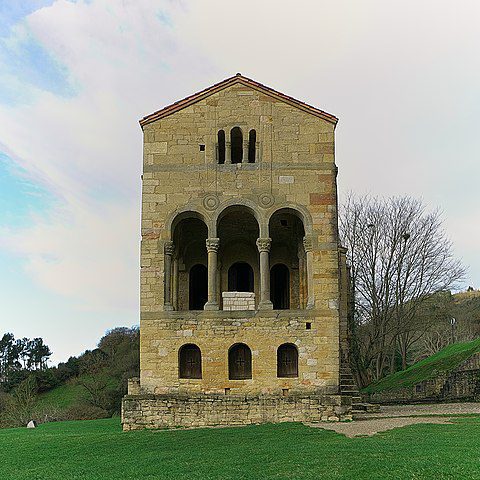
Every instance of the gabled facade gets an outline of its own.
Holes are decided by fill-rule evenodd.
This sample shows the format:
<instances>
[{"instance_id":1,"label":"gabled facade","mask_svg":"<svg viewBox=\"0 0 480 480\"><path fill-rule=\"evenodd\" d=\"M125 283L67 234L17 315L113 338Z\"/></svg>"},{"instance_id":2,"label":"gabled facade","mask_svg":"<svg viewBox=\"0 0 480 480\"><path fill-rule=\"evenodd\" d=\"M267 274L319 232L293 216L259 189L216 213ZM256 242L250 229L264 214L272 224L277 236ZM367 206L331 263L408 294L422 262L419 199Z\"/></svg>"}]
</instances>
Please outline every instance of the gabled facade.
<instances>
[{"instance_id":1,"label":"gabled facade","mask_svg":"<svg viewBox=\"0 0 480 480\"><path fill-rule=\"evenodd\" d=\"M334 151L335 117L238 74L140 120L144 134L141 269L141 379L131 381L123 405L123 429L150 427L232 424L290 420L313 421L350 418L349 399L339 395L340 351L345 339L345 279L344 251L339 247L337 221L336 169Z\"/></svg>"}]
</instances>

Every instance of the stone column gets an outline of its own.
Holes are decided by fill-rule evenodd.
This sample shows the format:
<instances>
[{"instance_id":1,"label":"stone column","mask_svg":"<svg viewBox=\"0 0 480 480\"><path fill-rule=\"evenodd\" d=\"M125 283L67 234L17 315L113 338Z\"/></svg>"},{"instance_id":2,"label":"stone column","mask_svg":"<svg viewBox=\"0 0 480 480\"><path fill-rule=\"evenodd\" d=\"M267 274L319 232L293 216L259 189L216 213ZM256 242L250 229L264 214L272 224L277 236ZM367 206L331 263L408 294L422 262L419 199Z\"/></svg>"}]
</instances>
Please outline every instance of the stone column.
<instances>
[{"instance_id":1,"label":"stone column","mask_svg":"<svg viewBox=\"0 0 480 480\"><path fill-rule=\"evenodd\" d=\"M218 310L219 306L217 298L217 266L218 256L219 242L220 242L219 238L208 238L206 241L206 246L208 254L208 300L204 307L205 310Z\"/></svg>"},{"instance_id":2,"label":"stone column","mask_svg":"<svg viewBox=\"0 0 480 480\"><path fill-rule=\"evenodd\" d=\"M269 259L269 255L271 244L271 238L258 238L256 243L259 251L260 257L260 296L259 309L273 309L273 305L270 299L270 276Z\"/></svg>"},{"instance_id":3,"label":"stone column","mask_svg":"<svg viewBox=\"0 0 480 480\"><path fill-rule=\"evenodd\" d=\"M248 155L249 153L249 144L248 140L243 142L243 150L242 163L248 163L249 161Z\"/></svg>"},{"instance_id":4,"label":"stone column","mask_svg":"<svg viewBox=\"0 0 480 480\"><path fill-rule=\"evenodd\" d=\"M303 240L305 252L306 252L306 260L307 282L307 304L306 308L311 310L315 306L313 278L313 251L312 238L309 236L305 236Z\"/></svg>"},{"instance_id":5,"label":"stone column","mask_svg":"<svg viewBox=\"0 0 480 480\"><path fill-rule=\"evenodd\" d=\"M227 141L225 143L225 164L231 164L231 142Z\"/></svg>"},{"instance_id":6,"label":"stone column","mask_svg":"<svg viewBox=\"0 0 480 480\"><path fill-rule=\"evenodd\" d=\"M179 261L177 256L173 260L173 285L172 290L173 300L172 305L173 303L174 310L178 310L178 265Z\"/></svg>"},{"instance_id":7,"label":"stone column","mask_svg":"<svg viewBox=\"0 0 480 480\"><path fill-rule=\"evenodd\" d=\"M174 310L171 302L172 268L172 257L174 253L174 244L171 240L164 243L164 310L169 311Z\"/></svg>"},{"instance_id":8,"label":"stone column","mask_svg":"<svg viewBox=\"0 0 480 480\"><path fill-rule=\"evenodd\" d=\"M259 161L260 156L259 153L259 142L255 142L255 162L258 163Z\"/></svg>"}]
</instances>

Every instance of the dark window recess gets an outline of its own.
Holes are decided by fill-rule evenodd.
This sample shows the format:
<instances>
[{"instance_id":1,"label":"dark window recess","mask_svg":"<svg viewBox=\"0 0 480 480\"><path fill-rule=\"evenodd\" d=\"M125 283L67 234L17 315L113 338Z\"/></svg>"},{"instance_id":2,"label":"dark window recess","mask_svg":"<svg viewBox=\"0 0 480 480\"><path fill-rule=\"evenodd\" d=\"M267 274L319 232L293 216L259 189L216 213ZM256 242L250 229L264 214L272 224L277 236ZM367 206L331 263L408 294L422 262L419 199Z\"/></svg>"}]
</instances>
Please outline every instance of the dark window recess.
<instances>
[{"instance_id":1,"label":"dark window recess","mask_svg":"<svg viewBox=\"0 0 480 480\"><path fill-rule=\"evenodd\" d=\"M179 378L202 379L201 352L198 346L191 344L186 344L180 348L179 355Z\"/></svg>"},{"instance_id":2,"label":"dark window recess","mask_svg":"<svg viewBox=\"0 0 480 480\"><path fill-rule=\"evenodd\" d=\"M312 326L311 322L306 322L306 330L311 330L311 326Z\"/></svg>"},{"instance_id":3,"label":"dark window recess","mask_svg":"<svg viewBox=\"0 0 480 480\"><path fill-rule=\"evenodd\" d=\"M249 292L254 292L254 275L252 267L248 263L242 262L237 262L230 267L228 271L228 291Z\"/></svg>"},{"instance_id":4,"label":"dark window recess","mask_svg":"<svg viewBox=\"0 0 480 480\"><path fill-rule=\"evenodd\" d=\"M243 158L243 137L241 129L238 127L234 127L231 131L231 164L241 163Z\"/></svg>"},{"instance_id":5,"label":"dark window recess","mask_svg":"<svg viewBox=\"0 0 480 480\"><path fill-rule=\"evenodd\" d=\"M229 350L228 354L229 372L229 379L233 380L248 379L252 379L252 361L251 350L246 344L241 343L232 346Z\"/></svg>"},{"instance_id":6,"label":"dark window recess","mask_svg":"<svg viewBox=\"0 0 480 480\"><path fill-rule=\"evenodd\" d=\"M208 274L207 267L198 263L190 269L189 278L189 310L203 310L204 306L207 301L208 289Z\"/></svg>"},{"instance_id":7,"label":"dark window recess","mask_svg":"<svg viewBox=\"0 0 480 480\"><path fill-rule=\"evenodd\" d=\"M298 350L294 344L283 344L278 348L277 353L277 377L298 377Z\"/></svg>"},{"instance_id":8,"label":"dark window recess","mask_svg":"<svg viewBox=\"0 0 480 480\"><path fill-rule=\"evenodd\" d=\"M274 309L290 309L290 275L288 267L283 264L275 264L270 271L270 277L271 299Z\"/></svg>"},{"instance_id":9,"label":"dark window recess","mask_svg":"<svg viewBox=\"0 0 480 480\"><path fill-rule=\"evenodd\" d=\"M280 222L281 226L286 227L288 226L288 224L287 220L280 220Z\"/></svg>"},{"instance_id":10,"label":"dark window recess","mask_svg":"<svg viewBox=\"0 0 480 480\"><path fill-rule=\"evenodd\" d=\"M225 134L224 130L220 130L218 133L218 163L220 164L224 164L225 162Z\"/></svg>"},{"instance_id":11,"label":"dark window recess","mask_svg":"<svg viewBox=\"0 0 480 480\"><path fill-rule=\"evenodd\" d=\"M249 137L248 158L248 163L255 163L256 142L256 132L253 128L249 133Z\"/></svg>"},{"instance_id":12,"label":"dark window recess","mask_svg":"<svg viewBox=\"0 0 480 480\"><path fill-rule=\"evenodd\" d=\"M204 144L200 144L199 147L200 152L204 152L205 150L205 146Z\"/></svg>"}]
</instances>

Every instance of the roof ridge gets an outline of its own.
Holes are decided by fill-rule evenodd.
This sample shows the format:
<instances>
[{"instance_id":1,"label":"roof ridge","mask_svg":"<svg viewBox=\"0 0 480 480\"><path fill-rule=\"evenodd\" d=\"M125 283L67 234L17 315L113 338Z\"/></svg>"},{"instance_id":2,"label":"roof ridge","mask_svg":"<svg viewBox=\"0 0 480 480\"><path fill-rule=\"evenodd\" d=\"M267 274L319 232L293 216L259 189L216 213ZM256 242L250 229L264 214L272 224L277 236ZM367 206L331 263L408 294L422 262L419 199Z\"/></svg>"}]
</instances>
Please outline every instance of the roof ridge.
<instances>
[{"instance_id":1,"label":"roof ridge","mask_svg":"<svg viewBox=\"0 0 480 480\"><path fill-rule=\"evenodd\" d=\"M240 73L236 74L195 93L164 107L142 118L139 123L142 127L154 121L172 114L190 105L227 87L236 83L242 83L264 92L271 96L279 98L287 103L297 107L307 112L320 117L332 123L336 124L339 120L335 116L285 94L245 76Z\"/></svg>"}]
</instances>

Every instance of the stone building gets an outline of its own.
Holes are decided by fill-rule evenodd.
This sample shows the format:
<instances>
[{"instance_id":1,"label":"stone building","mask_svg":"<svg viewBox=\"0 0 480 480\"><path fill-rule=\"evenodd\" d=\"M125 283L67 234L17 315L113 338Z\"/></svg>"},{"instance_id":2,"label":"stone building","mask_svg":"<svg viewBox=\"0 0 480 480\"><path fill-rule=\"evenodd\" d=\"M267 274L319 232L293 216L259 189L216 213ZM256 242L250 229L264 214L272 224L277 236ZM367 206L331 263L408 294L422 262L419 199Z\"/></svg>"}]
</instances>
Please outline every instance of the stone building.
<instances>
[{"instance_id":1,"label":"stone building","mask_svg":"<svg viewBox=\"0 0 480 480\"><path fill-rule=\"evenodd\" d=\"M340 358L346 355L346 283L345 252L339 245L337 222L336 166L334 152L336 117L238 74L143 118L140 122L144 134L141 265L141 376L129 381L129 391L122 404L123 429L253 423L279 421L310 421L350 419L350 397L339 395Z\"/></svg>"}]
</instances>

